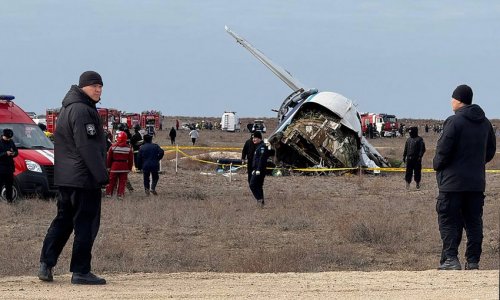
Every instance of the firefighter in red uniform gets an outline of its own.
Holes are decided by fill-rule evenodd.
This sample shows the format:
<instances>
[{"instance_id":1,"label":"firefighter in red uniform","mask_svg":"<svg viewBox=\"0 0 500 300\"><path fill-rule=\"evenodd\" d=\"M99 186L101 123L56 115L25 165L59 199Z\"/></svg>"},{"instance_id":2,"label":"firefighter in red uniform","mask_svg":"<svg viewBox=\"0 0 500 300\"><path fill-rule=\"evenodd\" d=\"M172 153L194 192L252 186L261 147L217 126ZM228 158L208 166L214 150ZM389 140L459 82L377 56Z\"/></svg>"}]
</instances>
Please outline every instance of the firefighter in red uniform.
<instances>
[{"instance_id":1,"label":"firefighter in red uniform","mask_svg":"<svg viewBox=\"0 0 500 300\"><path fill-rule=\"evenodd\" d=\"M133 164L133 152L131 148L127 143L127 136L126 132L122 131L117 134L117 142L110 147L107 154L106 166L110 170L109 183L106 189L106 196L111 197L115 189L118 180L118 184L117 195L119 199L124 196L128 173L131 171Z\"/></svg>"}]
</instances>

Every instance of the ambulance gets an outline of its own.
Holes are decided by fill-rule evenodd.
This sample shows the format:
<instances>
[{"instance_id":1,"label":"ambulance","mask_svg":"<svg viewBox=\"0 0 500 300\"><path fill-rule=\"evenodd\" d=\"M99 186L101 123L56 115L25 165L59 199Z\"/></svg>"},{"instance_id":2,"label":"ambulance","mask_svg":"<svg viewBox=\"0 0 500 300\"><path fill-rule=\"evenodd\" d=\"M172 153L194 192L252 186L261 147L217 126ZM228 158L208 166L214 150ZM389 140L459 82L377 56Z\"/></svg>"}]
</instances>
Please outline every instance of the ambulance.
<instances>
[{"instance_id":1,"label":"ambulance","mask_svg":"<svg viewBox=\"0 0 500 300\"><path fill-rule=\"evenodd\" d=\"M15 169L14 176L13 196L14 200L23 196L31 195L35 194L44 197L53 196L57 193L57 189L54 183L54 145L50 140L31 118L18 106L13 102L14 96L6 95L0 95L0 132L6 128L12 129L14 133L13 140L19 152L18 156L14 158ZM5 200L5 186L0 187L1 194L1 199Z\"/></svg>"}]
</instances>

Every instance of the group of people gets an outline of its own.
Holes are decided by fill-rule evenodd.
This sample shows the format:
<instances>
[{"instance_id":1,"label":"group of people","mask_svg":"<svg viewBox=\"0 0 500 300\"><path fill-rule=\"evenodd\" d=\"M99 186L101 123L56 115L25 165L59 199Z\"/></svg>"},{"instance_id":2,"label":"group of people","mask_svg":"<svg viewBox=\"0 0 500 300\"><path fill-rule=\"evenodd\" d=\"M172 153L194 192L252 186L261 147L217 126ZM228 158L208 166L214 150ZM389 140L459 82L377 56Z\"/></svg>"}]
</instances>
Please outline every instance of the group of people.
<instances>
[{"instance_id":1,"label":"group of people","mask_svg":"<svg viewBox=\"0 0 500 300\"><path fill-rule=\"evenodd\" d=\"M93 71L86 71L80 77L79 84L71 87L63 100L55 141L55 182L60 191L57 201L57 213L48 230L43 243L40 257L39 280L53 281L53 269L72 232L74 237L70 269L72 273L71 284L105 284L106 280L91 272L92 247L100 226L101 202L101 188L109 183L113 172L109 173L107 168L113 169L113 163L129 170L132 157L125 135L120 134L110 150L106 151L105 134L95 106L100 100L103 84L101 76ZM466 269L479 269L482 240L482 210L484 202L485 180L485 164L493 158L496 150L496 142L492 126L480 107L472 103L472 91L469 86L461 85L453 92L451 103L455 114L446 120L443 127L443 133L438 142L433 164L436 171L439 190L436 207L443 246L439 270L456 270L462 268L458 259L458 249L464 228L467 234ZM263 185L266 172L266 164L269 153L261 135L257 130L245 144L241 159L247 163L249 187L259 206L264 207ZM139 148L137 161L147 177L149 168L146 158L150 155L161 157L159 147L151 142L153 137L145 135L143 145ZM405 161L421 161L426 146L413 134L405 152ZM5 156L12 157L17 153L9 140L13 135L4 129L0 151L0 165L4 163ZM148 183L145 187L147 192L152 192Z\"/></svg>"}]
</instances>

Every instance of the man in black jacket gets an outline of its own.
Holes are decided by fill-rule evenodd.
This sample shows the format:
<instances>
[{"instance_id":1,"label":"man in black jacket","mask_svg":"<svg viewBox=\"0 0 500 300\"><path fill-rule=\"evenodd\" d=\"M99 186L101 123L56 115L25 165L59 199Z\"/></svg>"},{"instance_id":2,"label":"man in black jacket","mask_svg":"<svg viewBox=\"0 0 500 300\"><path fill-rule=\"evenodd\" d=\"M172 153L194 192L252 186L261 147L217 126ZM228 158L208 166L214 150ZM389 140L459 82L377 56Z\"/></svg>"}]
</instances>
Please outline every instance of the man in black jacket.
<instances>
[{"instance_id":1,"label":"man in black jacket","mask_svg":"<svg viewBox=\"0 0 500 300\"><path fill-rule=\"evenodd\" d=\"M48 230L42 247L40 260L41 264L38 275L39 279L45 281L53 281L52 269L56 264L59 256L71 234L74 230L74 238L70 270L73 274L71 280L72 284L106 284L105 279L98 277L91 272L91 255L92 247L100 226L101 202L101 187L108 183L109 178L106 168L106 137L95 105L100 101L103 83L100 75L93 71L86 71L80 76L79 85L72 85L62 102L62 106L58 119L55 141L55 184L59 186L59 195L57 201L57 213Z\"/></svg>"},{"instance_id":2,"label":"man in black jacket","mask_svg":"<svg viewBox=\"0 0 500 300\"><path fill-rule=\"evenodd\" d=\"M418 136L418 127L409 127L409 133L410 137L407 139L404 150L403 156L403 160L406 164L406 175L405 173L406 188L409 189L412 178L414 173L414 179L416 183L416 188L420 189L421 174L422 164L422 158L426 150L425 148L425 144L422 137Z\"/></svg>"},{"instance_id":3,"label":"man in black jacket","mask_svg":"<svg viewBox=\"0 0 500 300\"><path fill-rule=\"evenodd\" d=\"M269 152L266 145L263 141L261 132L257 131L253 135L253 141L255 149L252 161L252 176L249 185L252 192L259 205L263 208L265 203L264 200L264 194L263 189L264 179L266 174L267 160L269 156Z\"/></svg>"},{"instance_id":4,"label":"man in black jacket","mask_svg":"<svg viewBox=\"0 0 500 300\"><path fill-rule=\"evenodd\" d=\"M439 270L461 270L461 265L458 258L458 250L462 237L463 228L466 232L467 242L465 254L466 260L465 270L478 269L482 248L483 233L482 218L484 201L485 181L485 164L494 158L496 147L496 141L492 125L485 115L484 111L477 105L472 103L473 93L471 88L466 85L460 85L453 91L451 105L455 114L447 118L443 125L443 132L437 143L436 152L433 162L433 168L437 171L436 175L439 192L436 206L439 228L443 246Z\"/></svg>"},{"instance_id":5,"label":"man in black jacket","mask_svg":"<svg viewBox=\"0 0 500 300\"><path fill-rule=\"evenodd\" d=\"M241 158L242 162L247 164L247 174L248 178L247 178L249 185L252 175L253 168L252 168L254 152L255 150L255 145L253 142L253 132L250 137L245 143L243 148Z\"/></svg>"},{"instance_id":6,"label":"man in black jacket","mask_svg":"<svg viewBox=\"0 0 500 300\"><path fill-rule=\"evenodd\" d=\"M13 203L13 188L15 167L14 163L14 159L18 154L17 148L12 140L13 136L13 132L10 128L5 128L1 137L0 146L0 190L4 185L6 192L5 197L8 203Z\"/></svg>"}]
</instances>

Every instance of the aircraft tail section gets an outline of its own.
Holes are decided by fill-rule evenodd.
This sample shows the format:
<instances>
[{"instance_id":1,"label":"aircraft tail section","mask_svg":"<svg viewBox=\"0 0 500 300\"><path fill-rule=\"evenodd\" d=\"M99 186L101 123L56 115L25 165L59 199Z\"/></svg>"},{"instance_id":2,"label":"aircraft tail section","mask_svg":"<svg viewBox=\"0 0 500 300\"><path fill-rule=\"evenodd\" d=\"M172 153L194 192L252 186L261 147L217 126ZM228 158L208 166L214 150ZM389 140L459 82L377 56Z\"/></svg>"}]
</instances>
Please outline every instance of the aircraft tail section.
<instances>
[{"instance_id":1,"label":"aircraft tail section","mask_svg":"<svg viewBox=\"0 0 500 300\"><path fill-rule=\"evenodd\" d=\"M304 85L294 78L292 77L290 73L281 67L282 66L277 65L264 55L264 54L254 47L244 39L231 30L225 25L225 30L240 44L251 53L277 76L284 82L294 91L296 91L302 88L307 91L307 89Z\"/></svg>"}]
</instances>

